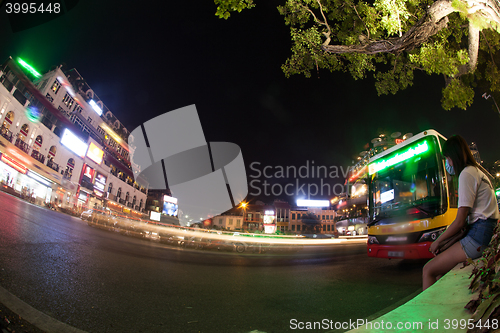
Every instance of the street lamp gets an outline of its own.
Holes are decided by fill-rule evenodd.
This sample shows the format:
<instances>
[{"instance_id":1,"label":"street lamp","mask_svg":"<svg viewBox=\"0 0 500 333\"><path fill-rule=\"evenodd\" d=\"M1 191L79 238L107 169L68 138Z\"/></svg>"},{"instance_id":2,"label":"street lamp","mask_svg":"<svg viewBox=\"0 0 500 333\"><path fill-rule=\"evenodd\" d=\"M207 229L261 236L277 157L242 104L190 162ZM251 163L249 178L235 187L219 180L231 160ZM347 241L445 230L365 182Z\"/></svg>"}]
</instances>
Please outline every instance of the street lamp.
<instances>
[{"instance_id":1,"label":"street lamp","mask_svg":"<svg viewBox=\"0 0 500 333\"><path fill-rule=\"evenodd\" d=\"M481 96L487 100L491 97L497 109L497 110L499 113L500 115L500 109L497 104L493 96L492 96L489 94L485 93Z\"/></svg>"},{"instance_id":2,"label":"street lamp","mask_svg":"<svg viewBox=\"0 0 500 333\"><path fill-rule=\"evenodd\" d=\"M242 231L243 229L243 228L245 221L246 210L248 203L246 202L241 202L240 204L240 208L244 209L243 210L242 227Z\"/></svg>"}]
</instances>

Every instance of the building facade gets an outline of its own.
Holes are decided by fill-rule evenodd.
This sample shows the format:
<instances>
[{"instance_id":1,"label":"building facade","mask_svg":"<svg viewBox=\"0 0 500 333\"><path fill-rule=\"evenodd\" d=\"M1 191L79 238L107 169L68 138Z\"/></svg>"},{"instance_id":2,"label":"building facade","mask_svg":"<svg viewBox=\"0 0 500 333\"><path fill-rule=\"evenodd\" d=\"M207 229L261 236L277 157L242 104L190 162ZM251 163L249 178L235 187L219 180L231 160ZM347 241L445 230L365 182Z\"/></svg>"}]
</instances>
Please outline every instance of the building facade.
<instances>
[{"instance_id":1,"label":"building facade","mask_svg":"<svg viewBox=\"0 0 500 333\"><path fill-rule=\"evenodd\" d=\"M238 231L242 230L242 225L243 216L235 215L220 215L213 218L212 219L212 226L217 228L215 229L217 229L233 231Z\"/></svg>"},{"instance_id":2,"label":"building facade","mask_svg":"<svg viewBox=\"0 0 500 333\"><path fill-rule=\"evenodd\" d=\"M335 223L336 211L331 209L313 208L302 208L304 209L295 208L291 210L291 215L290 230L295 233L299 234L304 233L311 233L334 234L336 230ZM315 221L311 218L310 214L314 215Z\"/></svg>"},{"instance_id":3,"label":"building facade","mask_svg":"<svg viewBox=\"0 0 500 333\"><path fill-rule=\"evenodd\" d=\"M145 211L147 188L135 182L129 158L130 151L126 140L129 133L104 104L75 69L64 72L60 66L42 75L20 61L16 61L10 58L0 67L0 135L0 181L17 192L30 191L39 203L53 203L62 208L80 210L90 207L107 207L119 213L140 217Z\"/></svg>"},{"instance_id":4,"label":"building facade","mask_svg":"<svg viewBox=\"0 0 500 333\"><path fill-rule=\"evenodd\" d=\"M249 204L243 207L238 207L213 218L213 226L218 228L222 227L228 230L240 230L252 232L258 231L266 233L296 234L309 233L315 233L332 234L336 231L335 224L336 211L332 209L314 208L293 208L287 202L276 200L272 205L258 204ZM237 224L230 224L228 219L238 219L242 219L241 227ZM311 221L311 215L314 215L314 221ZM231 225L231 229L227 228Z\"/></svg>"}]
</instances>

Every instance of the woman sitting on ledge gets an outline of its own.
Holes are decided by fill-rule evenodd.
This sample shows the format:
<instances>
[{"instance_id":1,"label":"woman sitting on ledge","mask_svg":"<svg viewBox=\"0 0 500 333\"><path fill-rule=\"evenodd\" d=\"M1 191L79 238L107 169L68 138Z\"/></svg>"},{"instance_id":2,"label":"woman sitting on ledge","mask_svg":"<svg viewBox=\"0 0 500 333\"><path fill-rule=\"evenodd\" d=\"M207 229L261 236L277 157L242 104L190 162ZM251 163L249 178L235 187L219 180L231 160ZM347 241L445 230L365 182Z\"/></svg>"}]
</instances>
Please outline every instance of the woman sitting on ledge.
<instances>
[{"instance_id":1,"label":"woman sitting on ledge","mask_svg":"<svg viewBox=\"0 0 500 333\"><path fill-rule=\"evenodd\" d=\"M431 286L441 277L459 263L464 262L469 258L474 259L480 258L484 250L489 244L493 235L494 229L500 216L493 187L487 176L480 170L465 140L460 136L456 135L451 137L444 143L442 153L446 160L446 170L450 175L458 177L458 211L455 219L438 239L432 243L429 249L436 257L430 260L423 268L423 291ZM459 232L468 223L470 227L466 236L441 253L438 250L439 244Z\"/></svg>"}]
</instances>

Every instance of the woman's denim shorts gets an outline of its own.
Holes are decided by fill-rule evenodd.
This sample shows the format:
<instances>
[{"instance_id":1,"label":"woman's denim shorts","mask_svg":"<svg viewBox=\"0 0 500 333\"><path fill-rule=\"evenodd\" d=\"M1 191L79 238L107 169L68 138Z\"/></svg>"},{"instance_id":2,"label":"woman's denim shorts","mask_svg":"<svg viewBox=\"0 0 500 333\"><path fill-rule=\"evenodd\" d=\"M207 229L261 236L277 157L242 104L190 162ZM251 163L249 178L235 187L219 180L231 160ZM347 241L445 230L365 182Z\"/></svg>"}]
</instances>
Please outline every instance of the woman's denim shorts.
<instances>
[{"instance_id":1,"label":"woman's denim shorts","mask_svg":"<svg viewBox=\"0 0 500 333\"><path fill-rule=\"evenodd\" d=\"M494 229L497 223L497 219L480 219L470 225L470 228L467 234L464 238L460 240L462 247L468 258L475 259L480 258L483 252L489 244L494 232Z\"/></svg>"}]
</instances>

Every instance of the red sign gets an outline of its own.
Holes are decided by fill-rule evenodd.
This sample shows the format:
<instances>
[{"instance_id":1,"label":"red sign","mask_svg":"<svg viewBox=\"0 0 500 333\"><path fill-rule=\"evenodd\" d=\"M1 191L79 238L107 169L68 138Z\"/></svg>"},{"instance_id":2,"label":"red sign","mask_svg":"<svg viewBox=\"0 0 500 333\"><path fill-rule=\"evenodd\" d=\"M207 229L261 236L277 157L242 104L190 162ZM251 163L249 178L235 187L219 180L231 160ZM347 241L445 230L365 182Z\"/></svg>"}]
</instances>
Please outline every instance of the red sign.
<instances>
[{"instance_id":1,"label":"red sign","mask_svg":"<svg viewBox=\"0 0 500 333\"><path fill-rule=\"evenodd\" d=\"M2 153L1 160L2 161L15 169L20 172L24 174L26 174L27 170L28 170L27 167L26 167L12 158Z\"/></svg>"},{"instance_id":2,"label":"red sign","mask_svg":"<svg viewBox=\"0 0 500 333\"><path fill-rule=\"evenodd\" d=\"M94 175L95 170L89 166L87 165L85 165L84 168L84 176L85 176L92 180Z\"/></svg>"}]
</instances>

